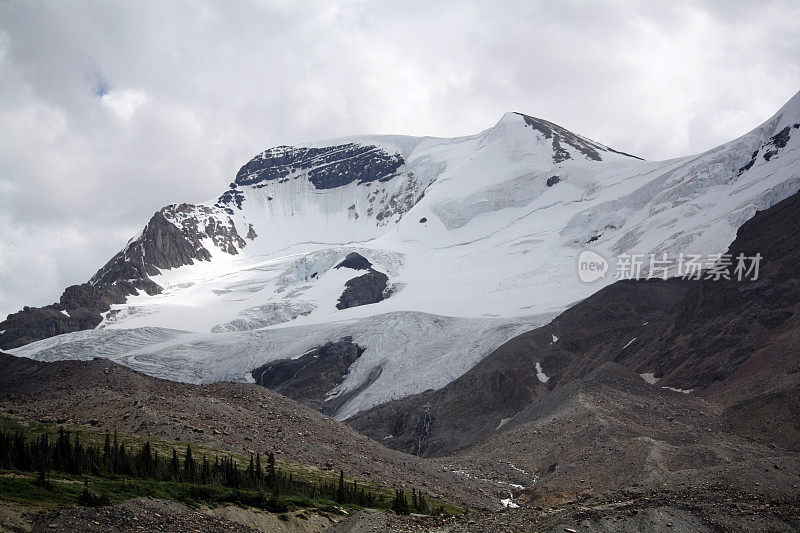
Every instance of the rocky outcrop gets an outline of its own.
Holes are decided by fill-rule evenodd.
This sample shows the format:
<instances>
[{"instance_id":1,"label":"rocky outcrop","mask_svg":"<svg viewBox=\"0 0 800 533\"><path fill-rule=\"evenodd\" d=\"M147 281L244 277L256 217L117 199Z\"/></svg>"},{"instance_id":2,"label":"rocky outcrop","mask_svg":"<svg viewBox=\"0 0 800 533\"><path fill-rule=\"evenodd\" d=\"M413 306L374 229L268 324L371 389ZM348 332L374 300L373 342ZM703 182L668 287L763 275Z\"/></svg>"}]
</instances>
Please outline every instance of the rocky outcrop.
<instances>
[{"instance_id":1,"label":"rocky outcrop","mask_svg":"<svg viewBox=\"0 0 800 533\"><path fill-rule=\"evenodd\" d=\"M220 196L215 206L225 209L227 213L232 215L234 213L233 209L234 205L237 209L241 209L245 198L243 192L237 188L237 183L230 183L230 189L228 190Z\"/></svg>"},{"instance_id":2,"label":"rocky outcrop","mask_svg":"<svg viewBox=\"0 0 800 533\"><path fill-rule=\"evenodd\" d=\"M740 228L729 250L734 263L725 270L730 279L706 280L684 298L659 329L659 334L647 342L636 343L621 361L641 372L651 372L662 379L657 384L685 390L692 389L724 409L730 427L748 438L779 445L788 449L800 450L800 422L796 401L786 401L782 398L800 398L800 360L797 349L800 338L800 277L797 266L800 256L800 192L755 215ZM761 254L758 279L739 279L734 270L740 253L747 258Z\"/></svg>"},{"instance_id":3,"label":"rocky outcrop","mask_svg":"<svg viewBox=\"0 0 800 533\"><path fill-rule=\"evenodd\" d=\"M257 185L264 182L288 180L307 170L309 181L318 189L331 189L355 182L362 184L378 181L387 181L395 176L404 164L402 156L398 154L391 154L376 146L350 143L342 145L314 148L283 146L270 149L255 157L241 168L237 174L235 184L240 185Z\"/></svg>"},{"instance_id":4,"label":"rocky outcrop","mask_svg":"<svg viewBox=\"0 0 800 533\"><path fill-rule=\"evenodd\" d=\"M95 274L88 283L67 287L58 303L39 308L26 307L0 323L0 349L10 349L57 335L94 328L103 320L102 314L109 311L111 305L124 303L127 297L143 292L151 296L160 293L162 288L149 278L161 271L212 259L202 240L208 239L225 252L235 255L247 242L239 236L231 219L219 209L189 204L175 204L164 208L154 214L139 236L118 253ZM257 235L251 225L247 236L252 239Z\"/></svg>"},{"instance_id":5,"label":"rocky outcrop","mask_svg":"<svg viewBox=\"0 0 800 533\"><path fill-rule=\"evenodd\" d=\"M791 130L800 128L800 123L797 123L792 126L787 126L770 138L762 147L765 151L763 155L764 160L768 161L777 154L780 150L786 146L791 136Z\"/></svg>"},{"instance_id":6,"label":"rocky outcrop","mask_svg":"<svg viewBox=\"0 0 800 533\"><path fill-rule=\"evenodd\" d=\"M765 141L753 152L748 162L739 169L737 174L740 175L754 166L760 152L763 154L763 160L768 161L778 154L786 146L790 139L792 134L792 130L800 129L800 123L796 123L791 126L787 126Z\"/></svg>"},{"instance_id":7,"label":"rocky outcrop","mask_svg":"<svg viewBox=\"0 0 800 533\"><path fill-rule=\"evenodd\" d=\"M164 210L154 214L144 229L141 236L117 254L93 276L89 283L96 285L108 285L118 281L130 279L141 279L160 273L160 268L172 268L190 264L195 260L210 260L210 254L201 244L197 234L186 234L166 218Z\"/></svg>"},{"instance_id":8,"label":"rocky outcrop","mask_svg":"<svg viewBox=\"0 0 800 533\"><path fill-rule=\"evenodd\" d=\"M257 383L329 415L334 414L339 403L327 401L327 394L341 383L346 375L350 366L362 355L364 349L353 342L352 337L345 337L338 341L327 343L304 354L298 358L275 361L253 370L251 374Z\"/></svg>"},{"instance_id":9,"label":"rocky outcrop","mask_svg":"<svg viewBox=\"0 0 800 533\"><path fill-rule=\"evenodd\" d=\"M335 266L336 269L345 268L349 268L355 270L370 270L372 266L371 262L361 255L355 252L350 252L340 263Z\"/></svg>"},{"instance_id":10,"label":"rocky outcrop","mask_svg":"<svg viewBox=\"0 0 800 533\"><path fill-rule=\"evenodd\" d=\"M345 289L339 299L336 307L340 310L352 307L376 303L388 298L390 292L388 283L389 279L387 275L373 269L371 262L361 255L355 252L351 252L340 263L336 265L334 269L347 268L354 270L367 270L366 274L346 281Z\"/></svg>"},{"instance_id":11,"label":"rocky outcrop","mask_svg":"<svg viewBox=\"0 0 800 533\"><path fill-rule=\"evenodd\" d=\"M202 239L211 239L217 247L230 254L235 255L239 249L246 246L246 241L239 236L231 219L214 208L189 204L175 204L164 208L154 214L137 239L130 243L95 274L89 283L102 286L125 280L146 278L160 273L160 269L169 269L193 264L196 260L208 262L211 258L211 253L203 246Z\"/></svg>"},{"instance_id":12,"label":"rocky outcrop","mask_svg":"<svg viewBox=\"0 0 800 533\"><path fill-rule=\"evenodd\" d=\"M145 285L127 282L101 288L87 283L68 287L62 295L59 302L43 307L26 307L19 312L10 314L5 321L0 322L0 349L12 349L26 344L57 335L95 328L102 320L102 313L109 311L111 304L124 302L127 295L136 293L138 287Z\"/></svg>"},{"instance_id":13,"label":"rocky outcrop","mask_svg":"<svg viewBox=\"0 0 800 533\"><path fill-rule=\"evenodd\" d=\"M526 126L530 127L552 142L553 154L552 158L554 163L559 163L572 158L567 146L576 150L587 159L595 161L603 161L600 152L611 152L637 159L641 158L611 149L600 144L575 134L558 125L548 121L518 113L524 119Z\"/></svg>"},{"instance_id":14,"label":"rocky outcrop","mask_svg":"<svg viewBox=\"0 0 800 533\"><path fill-rule=\"evenodd\" d=\"M0 322L0 349L11 349L57 335L94 328L102 321L104 313L109 311L111 305L125 303L127 296L144 292L149 295L158 294L162 288L148 278L119 280L110 284L98 284L86 283L67 287L57 303L42 307L25 307L19 312L10 314L5 321Z\"/></svg>"},{"instance_id":15,"label":"rocky outcrop","mask_svg":"<svg viewBox=\"0 0 800 533\"><path fill-rule=\"evenodd\" d=\"M368 273L352 279L346 282L345 288L336 305L339 310L358 306L371 304L380 302L388 297L388 276L369 267Z\"/></svg>"}]
</instances>

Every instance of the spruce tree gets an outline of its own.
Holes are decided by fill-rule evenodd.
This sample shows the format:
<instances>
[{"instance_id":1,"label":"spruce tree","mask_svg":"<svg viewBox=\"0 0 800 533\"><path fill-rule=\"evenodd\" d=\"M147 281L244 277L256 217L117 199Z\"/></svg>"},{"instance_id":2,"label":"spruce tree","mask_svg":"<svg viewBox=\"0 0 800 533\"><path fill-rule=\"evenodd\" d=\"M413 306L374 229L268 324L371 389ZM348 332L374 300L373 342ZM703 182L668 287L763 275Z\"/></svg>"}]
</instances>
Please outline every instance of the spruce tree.
<instances>
[{"instance_id":1,"label":"spruce tree","mask_svg":"<svg viewBox=\"0 0 800 533\"><path fill-rule=\"evenodd\" d=\"M395 490L395 497L392 503L392 509L396 514L406 515L410 514L410 510L409 506L408 501L405 494L403 490Z\"/></svg>"},{"instance_id":2,"label":"spruce tree","mask_svg":"<svg viewBox=\"0 0 800 533\"><path fill-rule=\"evenodd\" d=\"M180 466L177 452L174 447L172 450L172 458L171 463L170 472L171 478L175 480L179 479L180 475Z\"/></svg>"},{"instance_id":3,"label":"spruce tree","mask_svg":"<svg viewBox=\"0 0 800 533\"><path fill-rule=\"evenodd\" d=\"M111 439L110 435L107 431L105 434L103 453L103 460L104 468L109 469L111 464Z\"/></svg>"},{"instance_id":4,"label":"spruce tree","mask_svg":"<svg viewBox=\"0 0 800 533\"><path fill-rule=\"evenodd\" d=\"M251 452L250 457L249 464L246 471L248 481L251 486L255 486L255 469L254 458Z\"/></svg>"},{"instance_id":5,"label":"spruce tree","mask_svg":"<svg viewBox=\"0 0 800 533\"><path fill-rule=\"evenodd\" d=\"M267 482L270 489L274 489L277 481L275 467L275 460L273 452L269 452L268 456L267 473Z\"/></svg>"},{"instance_id":6,"label":"spruce tree","mask_svg":"<svg viewBox=\"0 0 800 533\"><path fill-rule=\"evenodd\" d=\"M199 478L200 484L209 484L210 472L209 463L206 454L204 454L200 470Z\"/></svg>"},{"instance_id":7,"label":"spruce tree","mask_svg":"<svg viewBox=\"0 0 800 533\"><path fill-rule=\"evenodd\" d=\"M118 460L118 469L117 473L123 474L127 474L127 455L124 440L119 447Z\"/></svg>"},{"instance_id":8,"label":"spruce tree","mask_svg":"<svg viewBox=\"0 0 800 533\"><path fill-rule=\"evenodd\" d=\"M427 503L422 492L420 492L422 491L418 492L418 510L424 513L428 512Z\"/></svg>"},{"instance_id":9,"label":"spruce tree","mask_svg":"<svg viewBox=\"0 0 800 533\"><path fill-rule=\"evenodd\" d=\"M344 477L343 470L340 470L340 474L339 479L336 496L337 503L343 503L345 498Z\"/></svg>"},{"instance_id":10,"label":"spruce tree","mask_svg":"<svg viewBox=\"0 0 800 533\"><path fill-rule=\"evenodd\" d=\"M184 479L190 482L194 482L195 478L196 471L196 467L195 462L192 456L191 448L188 443L184 462Z\"/></svg>"}]
</instances>

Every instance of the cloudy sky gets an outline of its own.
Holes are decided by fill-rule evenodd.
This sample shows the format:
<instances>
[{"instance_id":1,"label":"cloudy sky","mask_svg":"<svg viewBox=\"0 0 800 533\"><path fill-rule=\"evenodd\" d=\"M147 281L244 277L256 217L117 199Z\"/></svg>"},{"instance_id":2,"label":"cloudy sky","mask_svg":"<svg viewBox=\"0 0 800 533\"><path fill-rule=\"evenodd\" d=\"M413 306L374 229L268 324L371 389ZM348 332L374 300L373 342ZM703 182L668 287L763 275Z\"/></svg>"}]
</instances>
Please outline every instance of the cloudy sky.
<instances>
[{"instance_id":1,"label":"cloudy sky","mask_svg":"<svg viewBox=\"0 0 800 533\"><path fill-rule=\"evenodd\" d=\"M800 88L800 1L719 2L552 2L381 1L57 2L0 0L0 314L55 301L65 286L87 280L160 206L177 201L198 202L216 197L250 156L270 146L365 133L453 136L475 133L493 125L505 111L516 110L544 118L614 147L653 160L699 152L740 135L763 122Z\"/></svg>"}]
</instances>

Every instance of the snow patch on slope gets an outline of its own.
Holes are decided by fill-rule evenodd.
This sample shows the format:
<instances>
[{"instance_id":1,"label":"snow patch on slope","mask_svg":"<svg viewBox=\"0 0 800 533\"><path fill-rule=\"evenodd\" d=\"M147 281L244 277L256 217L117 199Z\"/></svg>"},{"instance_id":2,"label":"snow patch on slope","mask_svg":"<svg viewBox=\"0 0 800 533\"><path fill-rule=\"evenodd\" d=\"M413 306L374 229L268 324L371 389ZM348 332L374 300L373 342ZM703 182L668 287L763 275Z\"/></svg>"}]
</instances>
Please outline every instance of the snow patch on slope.
<instances>
[{"instance_id":1,"label":"snow patch on slope","mask_svg":"<svg viewBox=\"0 0 800 533\"><path fill-rule=\"evenodd\" d=\"M535 368L537 373L537 377L540 382L544 383L548 382L550 378L543 371L540 363L536 361L535 366Z\"/></svg>"},{"instance_id":2,"label":"snow patch on slope","mask_svg":"<svg viewBox=\"0 0 800 533\"><path fill-rule=\"evenodd\" d=\"M657 383L660 379L655 377L654 373L641 373L640 376L647 383L652 385Z\"/></svg>"}]
</instances>

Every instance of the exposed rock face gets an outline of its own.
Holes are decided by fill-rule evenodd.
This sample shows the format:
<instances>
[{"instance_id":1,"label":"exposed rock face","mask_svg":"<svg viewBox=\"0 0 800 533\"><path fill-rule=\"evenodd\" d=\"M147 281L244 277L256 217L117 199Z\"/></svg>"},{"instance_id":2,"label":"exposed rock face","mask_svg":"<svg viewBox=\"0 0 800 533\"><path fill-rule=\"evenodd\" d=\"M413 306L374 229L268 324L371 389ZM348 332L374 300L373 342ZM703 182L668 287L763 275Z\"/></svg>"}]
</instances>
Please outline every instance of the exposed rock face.
<instances>
[{"instance_id":1,"label":"exposed rock face","mask_svg":"<svg viewBox=\"0 0 800 533\"><path fill-rule=\"evenodd\" d=\"M9 314L6 320L0 323L0 327L3 332L0 336L0 349L12 349L35 341L70 332L94 328L103 318L97 313L84 310L74 310L69 316L62 314L57 303L43 308L34 308L26 307L16 313Z\"/></svg>"},{"instance_id":2,"label":"exposed rock face","mask_svg":"<svg viewBox=\"0 0 800 533\"><path fill-rule=\"evenodd\" d=\"M387 291L389 279L387 275L370 268L366 274L352 279L346 282L345 289L340 297L336 306L340 310L358 306L371 304L379 302L388 297Z\"/></svg>"},{"instance_id":3,"label":"exposed rock face","mask_svg":"<svg viewBox=\"0 0 800 533\"><path fill-rule=\"evenodd\" d=\"M477 477L502 472L517 483L529 486L535 479L535 494L527 508L537 507L536 496L550 492L575 491L596 494L620 490L619 500L637 493L674 500L678 508L687 508L687 502L705 527L669 527L660 513L657 527L625 527L610 519L595 530L580 519L569 525L576 531L745 531L753 520L728 502L737 497L744 506L758 507L758 500L767 499L774 506L797 507L796 487L800 478L799 455L776 446L761 445L732 434L725 426L716 406L697 396L677 393L648 384L632 371L614 363L604 363L587 376L555 391L518 415L487 441L464 450L452 459L455 468L466 470ZM713 512L699 510L694 504L713 492L722 516L731 515L741 518L738 526L720 527L721 521L712 521ZM789 514L775 513L777 531L794 531L782 521L791 515L796 522L796 513ZM566 531L564 527L542 529L548 531Z\"/></svg>"},{"instance_id":4,"label":"exposed rock face","mask_svg":"<svg viewBox=\"0 0 800 533\"><path fill-rule=\"evenodd\" d=\"M137 292L133 283L127 283L123 286L114 286L99 288L88 283L68 287L61 296L60 302L39 308L26 307L21 311L8 315L7 319L0 323L0 349L12 349L39 340L66 333L94 328L101 322L103 313L109 310L111 304L125 302L125 295Z\"/></svg>"},{"instance_id":5,"label":"exposed rock face","mask_svg":"<svg viewBox=\"0 0 800 533\"><path fill-rule=\"evenodd\" d=\"M237 183L230 183L230 189L221 195L215 205L224 209L225 209L228 214L233 214L233 206L239 209L242 209L242 205L244 201L244 196L243 192L237 189Z\"/></svg>"},{"instance_id":6,"label":"exposed rock face","mask_svg":"<svg viewBox=\"0 0 800 533\"><path fill-rule=\"evenodd\" d=\"M329 415L333 414L338 407L338 402L326 402L326 394L340 384L346 375L350 366L360 357L365 350L353 342L351 337L344 337L338 342L326 344L310 351L298 358L285 360L275 361L254 370L251 373L257 384L264 386Z\"/></svg>"},{"instance_id":7,"label":"exposed rock face","mask_svg":"<svg viewBox=\"0 0 800 533\"><path fill-rule=\"evenodd\" d=\"M163 210L154 214L144 229L140 237L117 254L92 277L90 283L97 285L108 285L121 280L140 279L159 274L159 268L170 268L192 264L194 259L210 260L210 254L203 248L196 235L186 235L166 218Z\"/></svg>"},{"instance_id":8,"label":"exposed rock face","mask_svg":"<svg viewBox=\"0 0 800 533\"><path fill-rule=\"evenodd\" d=\"M211 259L210 253L202 244L202 239L209 238L222 250L233 255L238 254L238 249L246 246L246 241L239 236L231 219L213 208L188 204L177 204L166 207L155 213L143 230L142 235L117 254L93 276L89 283L102 286L129 279L140 279L159 274L161 269L169 269L193 264L195 260L206 261Z\"/></svg>"},{"instance_id":9,"label":"exposed rock face","mask_svg":"<svg viewBox=\"0 0 800 533\"><path fill-rule=\"evenodd\" d=\"M110 304L119 303L124 297L123 291L109 291L100 289L88 283L84 284L71 286L66 289L60 299L60 303L69 313L73 310L82 308L91 311L103 312L108 310Z\"/></svg>"},{"instance_id":10,"label":"exposed rock face","mask_svg":"<svg viewBox=\"0 0 800 533\"><path fill-rule=\"evenodd\" d=\"M753 167L758 157L759 153L763 153L763 160L768 161L782 150L787 144L792 134L792 130L800 129L800 123L796 123L791 126L787 126L761 144L752 154L749 161L738 170L739 175Z\"/></svg>"},{"instance_id":11,"label":"exposed rock face","mask_svg":"<svg viewBox=\"0 0 800 533\"><path fill-rule=\"evenodd\" d=\"M287 146L276 147L266 151L254 158L238 171L235 183L239 185L254 185L266 181L291 179L296 173L309 169L308 179L318 189L328 189L342 186L354 182L361 184L377 181L387 181L396 175L398 170L405 162L400 154L390 154L375 146L366 146L350 143L342 145L316 148L298 148Z\"/></svg>"},{"instance_id":12,"label":"exposed rock face","mask_svg":"<svg viewBox=\"0 0 800 533\"><path fill-rule=\"evenodd\" d=\"M160 274L160 269L168 269L193 264L194 260L207 261L212 257L201 241L209 238L224 252L236 254L247 242L239 236L231 219L219 209L188 204L176 204L164 208L154 214L139 236L118 253L92 277L89 283L67 287L58 303L40 308L27 308L8 316L7 320L0 323L0 349L10 349L56 335L95 328L102 320L102 313L109 311L110 305L124 303L127 296L135 295L142 291L149 295L159 294L162 288L148 277ZM255 238L255 232L251 225L248 237Z\"/></svg>"},{"instance_id":13,"label":"exposed rock face","mask_svg":"<svg viewBox=\"0 0 800 533\"><path fill-rule=\"evenodd\" d=\"M355 270L370 270L372 266L372 263L361 255L355 252L350 252L345 258L345 259L335 266L336 269L345 268L349 268Z\"/></svg>"},{"instance_id":14,"label":"exposed rock face","mask_svg":"<svg viewBox=\"0 0 800 533\"><path fill-rule=\"evenodd\" d=\"M361 255L355 252L350 252L335 268L347 268L355 270L367 270L366 274L352 279L346 282L345 289L340 297L336 306L338 310L376 303L381 301L389 296L388 283L389 279L387 275L373 269L371 262Z\"/></svg>"},{"instance_id":15,"label":"exposed rock face","mask_svg":"<svg viewBox=\"0 0 800 533\"><path fill-rule=\"evenodd\" d=\"M526 125L539 132L547 139L551 139L553 150L553 163L559 163L572 158L569 152L563 145L569 146L577 150L585 157L590 160L599 161L603 160L600 153L609 151L637 159L638 157L611 149L600 144L575 134L558 125L548 121L518 113L525 121Z\"/></svg>"},{"instance_id":16,"label":"exposed rock face","mask_svg":"<svg viewBox=\"0 0 800 533\"><path fill-rule=\"evenodd\" d=\"M653 372L661 379L658 384L684 389L694 389L725 408L728 422L732 428L751 438L780 443L784 447L800 451L800 359L797 348L800 337L800 278L797 267L800 256L800 194L796 194L766 210L758 213L741 227L729 250L735 263L727 269L730 280L704 281L677 306L660 329L659 335L648 342L634 345L622 363L635 366L639 372ZM737 255L751 257L758 253L762 258L758 279L739 281L734 272Z\"/></svg>"},{"instance_id":17,"label":"exposed rock face","mask_svg":"<svg viewBox=\"0 0 800 533\"><path fill-rule=\"evenodd\" d=\"M786 146L791 136L791 128L797 129L800 128L800 122L791 127L787 126L770 138L768 142L762 147L765 151L763 156L765 161L768 161L782 149Z\"/></svg>"}]
</instances>

